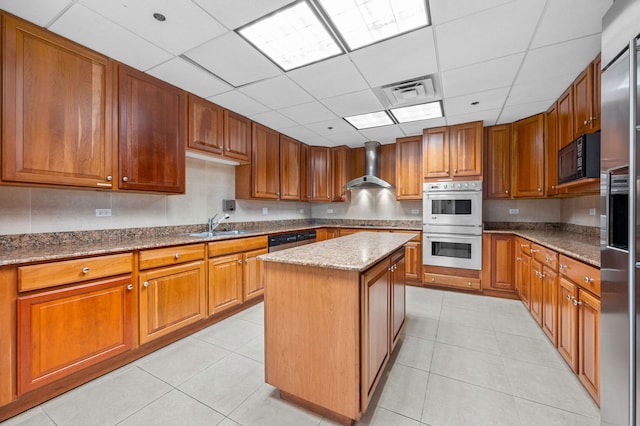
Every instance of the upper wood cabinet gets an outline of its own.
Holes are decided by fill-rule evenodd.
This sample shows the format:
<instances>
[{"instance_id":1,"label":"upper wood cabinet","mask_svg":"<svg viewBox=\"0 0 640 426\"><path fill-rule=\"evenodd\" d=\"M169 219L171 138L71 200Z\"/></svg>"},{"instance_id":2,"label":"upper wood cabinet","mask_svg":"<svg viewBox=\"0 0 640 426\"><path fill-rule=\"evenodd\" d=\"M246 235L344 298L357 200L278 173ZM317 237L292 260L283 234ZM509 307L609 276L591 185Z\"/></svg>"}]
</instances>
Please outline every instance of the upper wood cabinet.
<instances>
[{"instance_id":1,"label":"upper wood cabinet","mask_svg":"<svg viewBox=\"0 0 640 426\"><path fill-rule=\"evenodd\" d=\"M591 122L593 119L593 70L591 66L588 66L576 79L573 84L573 120L574 136L590 132L591 127Z\"/></svg>"},{"instance_id":2,"label":"upper wood cabinet","mask_svg":"<svg viewBox=\"0 0 640 426\"><path fill-rule=\"evenodd\" d=\"M414 136L412 137L398 138L395 145L396 175L395 181L396 191L396 200L418 200L422 199L422 136Z\"/></svg>"},{"instance_id":3,"label":"upper wood cabinet","mask_svg":"<svg viewBox=\"0 0 640 426\"><path fill-rule=\"evenodd\" d=\"M437 180L441 178L482 178L482 121L477 121L453 126L428 129L424 129L423 140L424 144L423 153L423 172L426 180Z\"/></svg>"},{"instance_id":4,"label":"upper wood cabinet","mask_svg":"<svg viewBox=\"0 0 640 426\"><path fill-rule=\"evenodd\" d=\"M554 103L546 113L545 128L545 184L546 196L552 196L558 193L557 185L558 161L558 110L557 103Z\"/></svg>"},{"instance_id":5,"label":"upper wood cabinet","mask_svg":"<svg viewBox=\"0 0 640 426\"><path fill-rule=\"evenodd\" d=\"M591 125L591 131L595 131L600 130L601 126L601 76L602 72L601 67L601 55L599 54L592 63L591 66L593 70L593 74L592 105L593 111Z\"/></svg>"},{"instance_id":6,"label":"upper wood cabinet","mask_svg":"<svg viewBox=\"0 0 640 426\"><path fill-rule=\"evenodd\" d=\"M113 63L107 58L34 25L4 13L2 19L2 68L3 72L2 95L2 180L12 182L63 185L99 188L111 188L115 178L114 155L114 100L115 68Z\"/></svg>"},{"instance_id":7,"label":"upper wood cabinet","mask_svg":"<svg viewBox=\"0 0 640 426\"><path fill-rule=\"evenodd\" d=\"M120 161L119 165L120 175L119 188L126 189L175 193L185 193L185 157L186 125L186 94L181 90L149 75L123 65L119 65L119 149Z\"/></svg>"},{"instance_id":8,"label":"upper wood cabinet","mask_svg":"<svg viewBox=\"0 0 640 426\"><path fill-rule=\"evenodd\" d=\"M250 160L252 143L251 142L252 131L251 120L241 115L225 109L224 112L224 132L225 156L236 159L242 162L249 162Z\"/></svg>"},{"instance_id":9,"label":"upper wood cabinet","mask_svg":"<svg viewBox=\"0 0 640 426\"><path fill-rule=\"evenodd\" d=\"M280 134L279 144L280 156L279 160L280 170L280 183L279 198L282 200L301 200L301 173L302 169L301 156L301 144L296 140L284 135Z\"/></svg>"},{"instance_id":10,"label":"upper wood cabinet","mask_svg":"<svg viewBox=\"0 0 640 426\"><path fill-rule=\"evenodd\" d=\"M310 201L310 193L309 152L309 146L303 143L300 143L300 199L303 201Z\"/></svg>"},{"instance_id":11,"label":"upper wood cabinet","mask_svg":"<svg viewBox=\"0 0 640 426\"><path fill-rule=\"evenodd\" d=\"M331 153L329 147L313 146L309 148L309 163L310 201L314 201L327 202L331 201L332 184L331 165Z\"/></svg>"},{"instance_id":12,"label":"upper wood cabinet","mask_svg":"<svg viewBox=\"0 0 640 426\"><path fill-rule=\"evenodd\" d=\"M484 196L490 199L511 198L511 167L512 163L511 140L511 124L503 124L485 128L485 136L484 140L485 148L485 161Z\"/></svg>"},{"instance_id":13,"label":"upper wood cabinet","mask_svg":"<svg viewBox=\"0 0 640 426\"><path fill-rule=\"evenodd\" d=\"M544 114L539 114L528 118L514 122L512 130L513 142L512 148L513 150L512 185L513 197L544 197L544 142L543 138L544 126Z\"/></svg>"},{"instance_id":14,"label":"upper wood cabinet","mask_svg":"<svg viewBox=\"0 0 640 426\"><path fill-rule=\"evenodd\" d=\"M351 149L346 146L331 147L331 178L332 182L331 201L348 201L350 192L342 187L351 179L350 169Z\"/></svg>"},{"instance_id":15,"label":"upper wood cabinet","mask_svg":"<svg viewBox=\"0 0 640 426\"><path fill-rule=\"evenodd\" d=\"M557 137L558 149L562 148L574 140L573 119L573 88L570 86L561 96L557 101Z\"/></svg>"},{"instance_id":16,"label":"upper wood cabinet","mask_svg":"<svg viewBox=\"0 0 640 426\"><path fill-rule=\"evenodd\" d=\"M189 93L188 100L189 129L187 147L191 149L194 149L220 155L224 154L224 108Z\"/></svg>"},{"instance_id":17,"label":"upper wood cabinet","mask_svg":"<svg viewBox=\"0 0 640 426\"><path fill-rule=\"evenodd\" d=\"M252 136L252 159L251 168L252 196L256 198L278 199L280 195L280 163L279 146L280 136L278 132L257 123L253 123Z\"/></svg>"}]
</instances>

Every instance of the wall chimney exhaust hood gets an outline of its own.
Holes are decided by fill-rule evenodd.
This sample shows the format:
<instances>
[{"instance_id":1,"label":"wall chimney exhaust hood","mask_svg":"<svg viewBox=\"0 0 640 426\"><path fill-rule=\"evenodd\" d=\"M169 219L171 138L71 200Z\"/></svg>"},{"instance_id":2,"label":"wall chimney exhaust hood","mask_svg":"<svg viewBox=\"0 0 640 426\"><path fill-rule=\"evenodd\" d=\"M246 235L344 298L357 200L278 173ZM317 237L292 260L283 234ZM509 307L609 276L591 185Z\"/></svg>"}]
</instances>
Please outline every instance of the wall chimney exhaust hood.
<instances>
[{"instance_id":1,"label":"wall chimney exhaust hood","mask_svg":"<svg viewBox=\"0 0 640 426\"><path fill-rule=\"evenodd\" d=\"M342 187L346 189L361 188L389 188L393 186L377 176L379 167L380 142L374 141L369 141L365 143L365 175L347 182L348 183Z\"/></svg>"}]
</instances>

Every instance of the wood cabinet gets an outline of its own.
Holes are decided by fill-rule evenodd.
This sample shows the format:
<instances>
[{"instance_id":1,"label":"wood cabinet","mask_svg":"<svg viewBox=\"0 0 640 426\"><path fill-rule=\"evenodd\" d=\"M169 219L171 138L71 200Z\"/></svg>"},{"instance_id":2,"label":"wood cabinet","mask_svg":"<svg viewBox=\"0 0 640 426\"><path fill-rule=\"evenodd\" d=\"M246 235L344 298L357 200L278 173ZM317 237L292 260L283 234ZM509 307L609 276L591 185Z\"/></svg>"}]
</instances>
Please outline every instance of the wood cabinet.
<instances>
[{"instance_id":1,"label":"wood cabinet","mask_svg":"<svg viewBox=\"0 0 640 426\"><path fill-rule=\"evenodd\" d=\"M511 124L504 124L502 125L490 126L485 128L484 149L485 156L484 175L484 197L490 199L511 198L511 167L512 163L511 142Z\"/></svg>"},{"instance_id":2,"label":"wood cabinet","mask_svg":"<svg viewBox=\"0 0 640 426\"><path fill-rule=\"evenodd\" d=\"M511 234L491 234L485 233L483 236L483 272L484 289L485 293L489 290L507 294L511 293L515 293L516 271L514 258L516 254L515 247L516 241L516 237Z\"/></svg>"},{"instance_id":3,"label":"wood cabinet","mask_svg":"<svg viewBox=\"0 0 640 426\"><path fill-rule=\"evenodd\" d=\"M188 98L188 121L189 119L188 131L187 148L202 151L209 153L220 155L224 155L224 109L216 104L189 93Z\"/></svg>"},{"instance_id":4,"label":"wood cabinet","mask_svg":"<svg viewBox=\"0 0 640 426\"><path fill-rule=\"evenodd\" d=\"M573 301L578 299L578 286L569 280L564 275L560 275L559 279L558 308L558 324L557 347L560 354L575 373L577 372L578 354L578 312L577 305L573 305Z\"/></svg>"},{"instance_id":5,"label":"wood cabinet","mask_svg":"<svg viewBox=\"0 0 640 426\"><path fill-rule=\"evenodd\" d=\"M436 180L440 178L462 178L466 179L482 177L482 121L445 127L425 129L423 135L423 172L426 180Z\"/></svg>"},{"instance_id":6,"label":"wood cabinet","mask_svg":"<svg viewBox=\"0 0 640 426\"><path fill-rule=\"evenodd\" d=\"M583 289L578 289L578 352L579 356L578 369L577 373L580 380L596 402L599 403L600 397L600 299Z\"/></svg>"},{"instance_id":7,"label":"wood cabinet","mask_svg":"<svg viewBox=\"0 0 640 426\"><path fill-rule=\"evenodd\" d=\"M205 252L204 243L185 246L171 247L140 251L139 257L139 267L140 271L138 276L139 300L139 315L140 343L144 344L202 319L206 317L206 293Z\"/></svg>"},{"instance_id":8,"label":"wood cabinet","mask_svg":"<svg viewBox=\"0 0 640 426\"><path fill-rule=\"evenodd\" d=\"M542 291L543 285L542 281L543 277L542 266L539 262L532 258L531 265L530 297L529 309L532 316L540 326L542 323L542 318L543 314L542 307Z\"/></svg>"},{"instance_id":9,"label":"wood cabinet","mask_svg":"<svg viewBox=\"0 0 640 426\"><path fill-rule=\"evenodd\" d=\"M592 66L588 66L576 79L573 83L573 122L574 138L578 135L590 132L591 127L591 123L593 119L593 92L593 71Z\"/></svg>"},{"instance_id":10,"label":"wood cabinet","mask_svg":"<svg viewBox=\"0 0 640 426\"><path fill-rule=\"evenodd\" d=\"M264 293L263 272L263 264L257 257L268 252L268 247L247 251L242 254L242 258L244 266L243 273L243 291L244 301L260 296Z\"/></svg>"},{"instance_id":11,"label":"wood cabinet","mask_svg":"<svg viewBox=\"0 0 640 426\"><path fill-rule=\"evenodd\" d=\"M335 202L347 201L350 193L351 192L342 187L351 179L350 170L350 163L351 157L350 148L346 146L331 147L331 182L331 200Z\"/></svg>"},{"instance_id":12,"label":"wood cabinet","mask_svg":"<svg viewBox=\"0 0 640 426\"><path fill-rule=\"evenodd\" d=\"M545 114L545 138L544 142L545 146L545 190L547 196L552 196L558 194L558 136L558 110L557 103L554 103Z\"/></svg>"},{"instance_id":13,"label":"wood cabinet","mask_svg":"<svg viewBox=\"0 0 640 426\"><path fill-rule=\"evenodd\" d=\"M304 166L301 160L301 143L280 133L279 147L280 153L279 163L280 171L280 181L279 198L282 200L301 200L301 171Z\"/></svg>"},{"instance_id":14,"label":"wood cabinet","mask_svg":"<svg viewBox=\"0 0 640 426\"><path fill-rule=\"evenodd\" d=\"M554 345L557 346L558 293L558 275L556 271L545 266L543 267L542 286L542 329Z\"/></svg>"},{"instance_id":15,"label":"wood cabinet","mask_svg":"<svg viewBox=\"0 0 640 426\"><path fill-rule=\"evenodd\" d=\"M513 123L512 131L513 141L512 190L514 198L521 197L544 197L544 142L543 138L544 126L544 114L539 114L534 116L517 121Z\"/></svg>"},{"instance_id":16,"label":"wood cabinet","mask_svg":"<svg viewBox=\"0 0 640 426\"><path fill-rule=\"evenodd\" d=\"M417 136L412 137L398 138L395 145L396 177L395 176L396 200L421 200L423 191L422 178L422 137Z\"/></svg>"},{"instance_id":17,"label":"wood cabinet","mask_svg":"<svg viewBox=\"0 0 640 426\"><path fill-rule=\"evenodd\" d=\"M247 164L251 158L252 132L252 124L251 120L239 114L225 109L223 115L224 130L223 133L225 148L224 156L238 160Z\"/></svg>"},{"instance_id":18,"label":"wood cabinet","mask_svg":"<svg viewBox=\"0 0 640 426\"><path fill-rule=\"evenodd\" d=\"M531 244L529 241L522 238L517 238L516 243L516 290L522 302L528 310L530 309L531 293L531 256L530 252Z\"/></svg>"},{"instance_id":19,"label":"wood cabinet","mask_svg":"<svg viewBox=\"0 0 640 426\"><path fill-rule=\"evenodd\" d=\"M573 105L573 88L571 85L558 99L556 103L557 107L558 121L558 149L562 148L574 140L574 136Z\"/></svg>"},{"instance_id":20,"label":"wood cabinet","mask_svg":"<svg viewBox=\"0 0 640 426\"><path fill-rule=\"evenodd\" d=\"M601 77L602 71L601 66L601 55L599 54L594 60L591 65L593 72L592 105L592 111L593 113L591 119L591 133L601 129Z\"/></svg>"},{"instance_id":21,"label":"wood cabinet","mask_svg":"<svg viewBox=\"0 0 640 426\"><path fill-rule=\"evenodd\" d=\"M421 284L422 278L422 239L421 235L405 244L405 278L407 282L414 284Z\"/></svg>"},{"instance_id":22,"label":"wood cabinet","mask_svg":"<svg viewBox=\"0 0 640 426\"><path fill-rule=\"evenodd\" d=\"M309 146L303 143L300 143L300 197L301 201L310 201L310 192L309 161Z\"/></svg>"},{"instance_id":23,"label":"wood cabinet","mask_svg":"<svg viewBox=\"0 0 640 426\"><path fill-rule=\"evenodd\" d=\"M326 147L312 146L309 149L309 163L310 201L323 202L330 202L332 198L332 188L331 155L330 148Z\"/></svg>"},{"instance_id":24,"label":"wood cabinet","mask_svg":"<svg viewBox=\"0 0 640 426\"><path fill-rule=\"evenodd\" d=\"M2 66L3 72L2 95L2 166L1 177L3 181L36 184L47 184L110 189L116 176L115 155L115 66L109 59L34 25L4 13L2 19Z\"/></svg>"},{"instance_id":25,"label":"wood cabinet","mask_svg":"<svg viewBox=\"0 0 640 426\"><path fill-rule=\"evenodd\" d=\"M119 68L119 173L120 177L119 188L125 189L171 193L185 193L185 142L187 137L186 120L187 113L185 92L151 76L121 64Z\"/></svg>"},{"instance_id":26,"label":"wood cabinet","mask_svg":"<svg viewBox=\"0 0 640 426\"><path fill-rule=\"evenodd\" d=\"M399 250L390 257L390 304L391 312L390 316L391 320L390 341L390 349L392 352L401 336L401 331L405 321L406 311L405 281L406 279L405 268L406 264L405 251Z\"/></svg>"},{"instance_id":27,"label":"wood cabinet","mask_svg":"<svg viewBox=\"0 0 640 426\"><path fill-rule=\"evenodd\" d=\"M18 373L18 395L53 382L77 371L105 360L117 354L128 351L133 345L132 330L132 286L131 275L127 275L92 281L66 287L42 291L19 297L17 309L18 324L17 345Z\"/></svg>"}]
</instances>

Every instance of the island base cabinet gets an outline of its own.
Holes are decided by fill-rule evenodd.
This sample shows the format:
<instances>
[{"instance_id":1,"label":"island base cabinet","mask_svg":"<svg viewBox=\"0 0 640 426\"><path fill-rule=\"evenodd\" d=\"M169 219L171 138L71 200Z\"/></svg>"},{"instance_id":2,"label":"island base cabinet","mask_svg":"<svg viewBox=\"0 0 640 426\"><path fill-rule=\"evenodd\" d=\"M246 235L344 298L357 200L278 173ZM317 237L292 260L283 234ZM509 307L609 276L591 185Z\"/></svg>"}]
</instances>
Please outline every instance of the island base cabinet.
<instances>
[{"instance_id":1,"label":"island base cabinet","mask_svg":"<svg viewBox=\"0 0 640 426\"><path fill-rule=\"evenodd\" d=\"M45 291L18 297L18 395L32 390L128 350L132 347L132 296L131 275L102 280L60 289Z\"/></svg>"}]
</instances>

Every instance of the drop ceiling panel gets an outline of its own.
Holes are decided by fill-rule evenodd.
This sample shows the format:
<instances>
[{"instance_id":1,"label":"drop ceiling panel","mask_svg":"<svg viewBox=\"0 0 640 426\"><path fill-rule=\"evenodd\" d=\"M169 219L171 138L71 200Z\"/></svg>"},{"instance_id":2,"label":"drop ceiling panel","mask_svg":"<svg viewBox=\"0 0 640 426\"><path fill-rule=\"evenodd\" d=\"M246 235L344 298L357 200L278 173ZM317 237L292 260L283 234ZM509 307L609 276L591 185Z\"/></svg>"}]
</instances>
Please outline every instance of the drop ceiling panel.
<instances>
[{"instance_id":1,"label":"drop ceiling panel","mask_svg":"<svg viewBox=\"0 0 640 426\"><path fill-rule=\"evenodd\" d=\"M356 92L325 99L321 102L336 114L336 115L341 117L354 115L382 110L383 106L372 90L365 90Z\"/></svg>"},{"instance_id":2,"label":"drop ceiling panel","mask_svg":"<svg viewBox=\"0 0 640 426\"><path fill-rule=\"evenodd\" d=\"M324 61L291 71L287 75L312 95L319 99L327 98L369 88L367 83L346 54L341 56Z\"/></svg>"},{"instance_id":3,"label":"drop ceiling panel","mask_svg":"<svg viewBox=\"0 0 640 426\"><path fill-rule=\"evenodd\" d=\"M483 121L484 126L495 125L501 110L499 109L495 109L493 110L489 110L481 111L465 114L449 116L446 120L448 125L452 125L470 122L475 121Z\"/></svg>"},{"instance_id":4,"label":"drop ceiling panel","mask_svg":"<svg viewBox=\"0 0 640 426\"><path fill-rule=\"evenodd\" d=\"M600 49L600 36L599 34L529 51L524 61L515 83L518 84L546 79L552 79L559 76L567 74L572 74L576 76L587 66L589 62L595 58Z\"/></svg>"},{"instance_id":5,"label":"drop ceiling panel","mask_svg":"<svg viewBox=\"0 0 640 426\"><path fill-rule=\"evenodd\" d=\"M545 3L541 1L518 0L488 10L437 26L435 30L438 42L438 51L441 70L448 70L525 51L529 43Z\"/></svg>"},{"instance_id":6,"label":"drop ceiling panel","mask_svg":"<svg viewBox=\"0 0 640 426\"><path fill-rule=\"evenodd\" d=\"M434 39L432 27L427 27L360 49L349 54L354 63L372 88L438 72Z\"/></svg>"},{"instance_id":7,"label":"drop ceiling panel","mask_svg":"<svg viewBox=\"0 0 640 426\"><path fill-rule=\"evenodd\" d=\"M310 137L305 139L300 141L303 142L311 146L335 146L335 145L325 138L321 136L313 136L315 137Z\"/></svg>"},{"instance_id":8,"label":"drop ceiling panel","mask_svg":"<svg viewBox=\"0 0 640 426\"><path fill-rule=\"evenodd\" d=\"M336 118L335 114L321 104L320 102L315 101L308 103L302 104L278 110L278 112L300 124L306 124L320 121L324 121Z\"/></svg>"},{"instance_id":9,"label":"drop ceiling panel","mask_svg":"<svg viewBox=\"0 0 640 426\"><path fill-rule=\"evenodd\" d=\"M399 124L399 126L405 134L405 135L409 136L422 135L423 129L444 126L446 125L446 118L444 117L437 118L428 120L423 120L405 123Z\"/></svg>"},{"instance_id":10,"label":"drop ceiling panel","mask_svg":"<svg viewBox=\"0 0 640 426\"><path fill-rule=\"evenodd\" d=\"M207 97L231 90L231 86L202 69L181 58L177 57L173 59L149 70L148 73L160 79L168 82L176 86L202 97Z\"/></svg>"},{"instance_id":11,"label":"drop ceiling panel","mask_svg":"<svg viewBox=\"0 0 640 426\"><path fill-rule=\"evenodd\" d=\"M93 0L80 0L83 4L116 23L136 34L176 55L180 54L217 36L223 34L227 29L189 0L123 0L115 1ZM152 17L155 12L161 13L166 16L166 20L161 22Z\"/></svg>"},{"instance_id":12,"label":"drop ceiling panel","mask_svg":"<svg viewBox=\"0 0 640 426\"><path fill-rule=\"evenodd\" d=\"M99 15L93 11L80 4L75 4L51 25L50 30L106 55L121 62L143 71L171 59L172 55L147 41Z\"/></svg>"},{"instance_id":13,"label":"drop ceiling panel","mask_svg":"<svg viewBox=\"0 0 640 426\"><path fill-rule=\"evenodd\" d=\"M277 130L294 127L297 123L282 115L275 111L269 111L253 115L250 118L255 121L273 129Z\"/></svg>"},{"instance_id":14,"label":"drop ceiling panel","mask_svg":"<svg viewBox=\"0 0 640 426\"><path fill-rule=\"evenodd\" d=\"M457 97L447 98L444 103L445 117L467 114L471 114L487 110L501 109L505 103L510 90L509 86L497 89L465 95ZM471 105L472 102L480 102L476 105Z\"/></svg>"},{"instance_id":15,"label":"drop ceiling panel","mask_svg":"<svg viewBox=\"0 0 640 426\"><path fill-rule=\"evenodd\" d=\"M232 1L226 0L192 0L195 2L229 29L233 30L247 23L251 22L292 2L292 0L262 0L258 1L252 0L236 0Z\"/></svg>"},{"instance_id":16,"label":"drop ceiling panel","mask_svg":"<svg viewBox=\"0 0 640 426\"><path fill-rule=\"evenodd\" d=\"M394 143L397 138L406 136L402 129L397 125L391 125L389 126L385 126L372 129L366 129L358 131L368 140L375 140L383 144Z\"/></svg>"},{"instance_id":17,"label":"drop ceiling panel","mask_svg":"<svg viewBox=\"0 0 640 426\"><path fill-rule=\"evenodd\" d=\"M306 125L307 128L321 136L330 135L336 133L340 133L347 132L355 130L352 126L342 119L338 118L339 119L334 119L310 124Z\"/></svg>"},{"instance_id":18,"label":"drop ceiling panel","mask_svg":"<svg viewBox=\"0 0 640 426\"><path fill-rule=\"evenodd\" d=\"M236 87L256 81L281 75L281 71L275 65L239 36L233 32L229 32L223 35L187 52L185 55L227 82Z\"/></svg>"},{"instance_id":19,"label":"drop ceiling panel","mask_svg":"<svg viewBox=\"0 0 640 426\"><path fill-rule=\"evenodd\" d=\"M337 133L323 136L328 140L335 146L342 145L346 145L350 147L361 147L367 139L361 134L355 130L351 130L353 131Z\"/></svg>"},{"instance_id":20,"label":"drop ceiling panel","mask_svg":"<svg viewBox=\"0 0 640 426\"><path fill-rule=\"evenodd\" d=\"M308 138L320 136L304 126L294 126L296 127L285 128L280 130L280 132L288 136L298 140L303 141Z\"/></svg>"},{"instance_id":21,"label":"drop ceiling panel","mask_svg":"<svg viewBox=\"0 0 640 426\"><path fill-rule=\"evenodd\" d=\"M211 101L232 111L248 116L267 111L270 109L239 91L234 90L217 95L207 98Z\"/></svg>"},{"instance_id":22,"label":"drop ceiling panel","mask_svg":"<svg viewBox=\"0 0 640 426\"><path fill-rule=\"evenodd\" d=\"M6 11L31 22L44 27L56 16L64 10L73 1L69 0L49 0L44 2L41 0L0 0L0 9Z\"/></svg>"},{"instance_id":23,"label":"drop ceiling panel","mask_svg":"<svg viewBox=\"0 0 640 426\"><path fill-rule=\"evenodd\" d=\"M517 72L524 58L524 53L520 53L512 55L443 72L441 76L444 97L452 97L508 86L514 81Z\"/></svg>"},{"instance_id":24,"label":"drop ceiling panel","mask_svg":"<svg viewBox=\"0 0 640 426\"><path fill-rule=\"evenodd\" d=\"M485 0L481 1L475 0L457 0L453 1L449 0L429 0L429 4L432 22L436 25L461 18L466 16L475 14L485 10L493 8L512 1L513 0Z\"/></svg>"},{"instance_id":25,"label":"drop ceiling panel","mask_svg":"<svg viewBox=\"0 0 640 426\"><path fill-rule=\"evenodd\" d=\"M498 120L497 124L511 123L511 122L537 114L546 111L556 100L555 98L544 101L539 101L525 104L513 105L505 107Z\"/></svg>"},{"instance_id":26,"label":"drop ceiling panel","mask_svg":"<svg viewBox=\"0 0 640 426\"><path fill-rule=\"evenodd\" d=\"M612 0L550 0L542 20L532 42L531 48L539 47L598 33L602 32L602 17L609 8L613 4Z\"/></svg>"},{"instance_id":27,"label":"drop ceiling panel","mask_svg":"<svg viewBox=\"0 0 640 426\"><path fill-rule=\"evenodd\" d=\"M253 98L265 105L273 109L278 109L313 101L313 98L285 75L253 83L242 87L240 91Z\"/></svg>"},{"instance_id":28,"label":"drop ceiling panel","mask_svg":"<svg viewBox=\"0 0 640 426\"><path fill-rule=\"evenodd\" d=\"M521 84L517 84L513 86L507 100L506 105L514 105L559 98L562 93L570 86L575 78L575 74L564 74L550 79L534 81Z\"/></svg>"}]
</instances>

